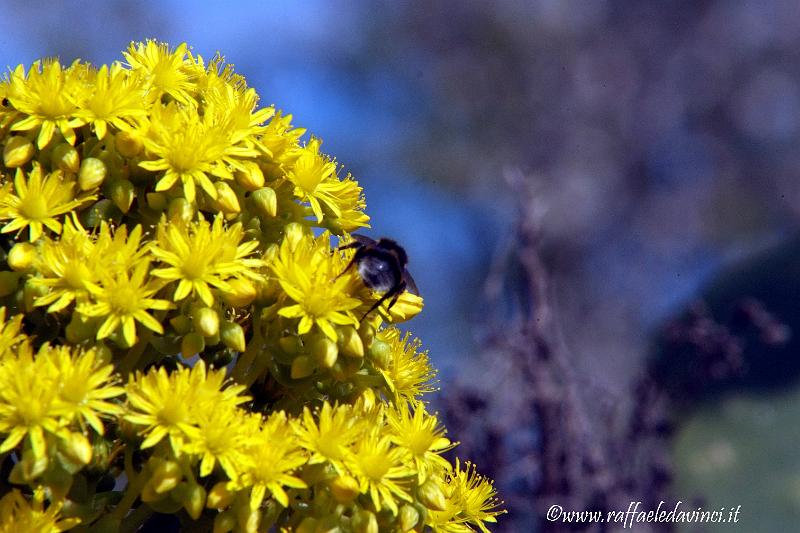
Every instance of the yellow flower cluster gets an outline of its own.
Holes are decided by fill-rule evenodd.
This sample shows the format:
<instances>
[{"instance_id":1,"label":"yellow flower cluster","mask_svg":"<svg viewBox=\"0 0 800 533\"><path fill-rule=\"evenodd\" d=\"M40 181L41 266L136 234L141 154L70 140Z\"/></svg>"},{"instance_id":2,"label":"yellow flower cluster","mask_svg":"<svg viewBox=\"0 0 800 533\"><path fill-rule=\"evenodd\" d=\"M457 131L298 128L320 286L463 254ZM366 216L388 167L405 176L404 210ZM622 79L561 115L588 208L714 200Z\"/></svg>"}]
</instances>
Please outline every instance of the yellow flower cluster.
<instances>
[{"instance_id":1,"label":"yellow flower cluster","mask_svg":"<svg viewBox=\"0 0 800 533\"><path fill-rule=\"evenodd\" d=\"M421 312L422 299L407 292L371 311L382 295L367 287L350 263L354 250L337 248L368 223L361 187L321 150L321 141L291 126L291 116L259 105L257 93L218 56L208 62L188 48L150 41L131 44L122 61L98 68L79 60L66 67L54 59L12 69L0 83L0 466L8 474L0 501L0 531L63 531L79 525L86 530L133 531L153 513L176 513L186 531L242 532L269 531L485 531L501 512L490 481L442 456L455 446L421 397L435 389L435 373L419 342L393 326Z\"/></svg>"}]
</instances>

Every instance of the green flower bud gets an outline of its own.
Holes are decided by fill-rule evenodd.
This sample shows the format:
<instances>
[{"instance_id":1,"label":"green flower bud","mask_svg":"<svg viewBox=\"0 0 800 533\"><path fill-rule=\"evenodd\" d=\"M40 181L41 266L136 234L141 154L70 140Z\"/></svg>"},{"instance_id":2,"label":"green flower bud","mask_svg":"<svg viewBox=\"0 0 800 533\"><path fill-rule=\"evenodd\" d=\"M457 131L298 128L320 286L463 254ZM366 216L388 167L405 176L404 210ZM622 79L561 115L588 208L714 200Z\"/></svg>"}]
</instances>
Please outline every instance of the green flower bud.
<instances>
[{"instance_id":1,"label":"green flower bud","mask_svg":"<svg viewBox=\"0 0 800 533\"><path fill-rule=\"evenodd\" d=\"M340 533L342 530L340 526L340 519L337 515L333 514L329 514L322 519L318 521L315 529L315 533Z\"/></svg>"},{"instance_id":2,"label":"green flower bud","mask_svg":"<svg viewBox=\"0 0 800 533\"><path fill-rule=\"evenodd\" d=\"M4 297L13 293L17 290L21 274L16 272L2 271L0 274L0 297Z\"/></svg>"},{"instance_id":3,"label":"green flower bud","mask_svg":"<svg viewBox=\"0 0 800 533\"><path fill-rule=\"evenodd\" d=\"M94 321L83 316L79 313L73 313L70 321L65 330L66 339L71 343L76 344L95 337L97 332L97 325Z\"/></svg>"},{"instance_id":4,"label":"green flower bud","mask_svg":"<svg viewBox=\"0 0 800 533\"><path fill-rule=\"evenodd\" d=\"M158 464L152 476L148 482L157 494L163 494L175 488L182 479L183 475L180 465L173 461L165 460Z\"/></svg>"},{"instance_id":5,"label":"green flower bud","mask_svg":"<svg viewBox=\"0 0 800 533\"><path fill-rule=\"evenodd\" d=\"M51 155L51 162L52 168L61 170L65 172L77 173L80 168L80 158L76 148L67 143L61 143L54 148Z\"/></svg>"},{"instance_id":6,"label":"green flower bud","mask_svg":"<svg viewBox=\"0 0 800 533\"><path fill-rule=\"evenodd\" d=\"M205 348L205 341L202 335L192 331L184 336L181 343L181 354L185 357L190 357L204 350Z\"/></svg>"},{"instance_id":7,"label":"green flower bud","mask_svg":"<svg viewBox=\"0 0 800 533\"><path fill-rule=\"evenodd\" d=\"M201 334L205 337L214 337L219 331L219 317L217 312L213 309L206 307L202 307L194 310L192 320L195 331Z\"/></svg>"},{"instance_id":8,"label":"green flower bud","mask_svg":"<svg viewBox=\"0 0 800 533\"><path fill-rule=\"evenodd\" d=\"M241 209L236 193L233 190L227 183L220 181L213 183L217 193L216 204L222 213L239 213Z\"/></svg>"},{"instance_id":9,"label":"green flower bud","mask_svg":"<svg viewBox=\"0 0 800 533\"><path fill-rule=\"evenodd\" d=\"M420 517L418 511L412 506L407 504L400 507L399 518L399 525L402 532L406 532L412 530L418 523Z\"/></svg>"},{"instance_id":10,"label":"green flower bud","mask_svg":"<svg viewBox=\"0 0 800 533\"><path fill-rule=\"evenodd\" d=\"M338 349L335 343L326 337L321 337L314 341L312 348L312 353L322 368L331 368L337 360L338 356Z\"/></svg>"},{"instance_id":11,"label":"green flower bud","mask_svg":"<svg viewBox=\"0 0 800 533\"><path fill-rule=\"evenodd\" d=\"M292 250L294 250L299 242L302 240L304 234L304 230L303 226L299 223L295 222L291 222L284 227L285 238L288 242Z\"/></svg>"},{"instance_id":12,"label":"green flower bud","mask_svg":"<svg viewBox=\"0 0 800 533\"><path fill-rule=\"evenodd\" d=\"M83 434L79 433L70 433L68 437L61 439L64 454L72 461L82 466L87 464L91 461L93 452L91 444Z\"/></svg>"},{"instance_id":13,"label":"green flower bud","mask_svg":"<svg viewBox=\"0 0 800 533\"><path fill-rule=\"evenodd\" d=\"M8 266L17 271L23 271L28 269L31 265L36 257L37 252L35 247L29 243L19 242L14 245L9 252L7 259Z\"/></svg>"},{"instance_id":14,"label":"green flower bud","mask_svg":"<svg viewBox=\"0 0 800 533\"><path fill-rule=\"evenodd\" d=\"M83 225L88 228L95 228L99 226L101 222L113 219L121 216L121 213L110 199L101 199L81 214L80 218Z\"/></svg>"},{"instance_id":15,"label":"green flower bud","mask_svg":"<svg viewBox=\"0 0 800 533\"><path fill-rule=\"evenodd\" d=\"M23 136L11 136L8 140L4 147L3 154L4 165L8 168L14 168L23 166L30 160L35 152L35 148L32 142L27 138Z\"/></svg>"},{"instance_id":16,"label":"green flower bud","mask_svg":"<svg viewBox=\"0 0 800 533\"><path fill-rule=\"evenodd\" d=\"M239 324L234 322L224 321L220 328L220 337L223 343L229 348L236 351L241 352L245 351L246 347L244 332L243 328Z\"/></svg>"},{"instance_id":17,"label":"green flower bud","mask_svg":"<svg viewBox=\"0 0 800 533\"><path fill-rule=\"evenodd\" d=\"M391 347L388 343L376 338L367 352L370 359L375 365L377 367L381 369L387 369L391 363L392 359L392 352Z\"/></svg>"},{"instance_id":18,"label":"green flower bud","mask_svg":"<svg viewBox=\"0 0 800 533\"><path fill-rule=\"evenodd\" d=\"M363 359L359 358L339 358L336 362L330 369L331 375L338 381L345 381L354 375L362 366Z\"/></svg>"},{"instance_id":19,"label":"green flower bud","mask_svg":"<svg viewBox=\"0 0 800 533\"><path fill-rule=\"evenodd\" d=\"M311 375L316 367L316 362L310 357L305 355L301 355L294 358L291 365L291 372L290 374L292 379L301 379Z\"/></svg>"},{"instance_id":20,"label":"green flower bud","mask_svg":"<svg viewBox=\"0 0 800 533\"><path fill-rule=\"evenodd\" d=\"M187 316L183 315L179 315L174 317L169 321L177 334L183 335L189 332L192 326L192 322Z\"/></svg>"},{"instance_id":21,"label":"green flower bud","mask_svg":"<svg viewBox=\"0 0 800 533\"><path fill-rule=\"evenodd\" d=\"M176 220L184 222L190 222L194 216L194 207L184 198L175 198L169 202L168 209L168 217L172 220Z\"/></svg>"},{"instance_id":22,"label":"green flower bud","mask_svg":"<svg viewBox=\"0 0 800 533\"><path fill-rule=\"evenodd\" d=\"M417 492L419 501L429 509L437 511L445 511L447 507L446 499L440 486L432 479L430 479L418 487Z\"/></svg>"},{"instance_id":23,"label":"green flower bud","mask_svg":"<svg viewBox=\"0 0 800 533\"><path fill-rule=\"evenodd\" d=\"M167 207L168 203L168 199L166 194L161 192L151 192L146 194L146 198L148 206L152 209L156 211L164 211Z\"/></svg>"},{"instance_id":24,"label":"green flower bud","mask_svg":"<svg viewBox=\"0 0 800 533\"><path fill-rule=\"evenodd\" d=\"M289 335L280 338L278 342L282 350L286 353L292 355L297 354L301 348L301 344L297 336Z\"/></svg>"},{"instance_id":25,"label":"green flower bud","mask_svg":"<svg viewBox=\"0 0 800 533\"><path fill-rule=\"evenodd\" d=\"M228 533L232 531L236 525L236 519L234 515L231 511L226 511L221 513L220 513L215 517L213 527L213 533Z\"/></svg>"},{"instance_id":26,"label":"green flower bud","mask_svg":"<svg viewBox=\"0 0 800 533\"><path fill-rule=\"evenodd\" d=\"M375 337L375 327L367 321L362 321L359 327L358 332L366 348L371 347Z\"/></svg>"},{"instance_id":27,"label":"green flower bud","mask_svg":"<svg viewBox=\"0 0 800 533\"><path fill-rule=\"evenodd\" d=\"M341 336L340 346L341 345L343 354L349 357L357 357L359 358L364 356L364 347L361 339L354 327L350 326L346 326L339 329Z\"/></svg>"},{"instance_id":28,"label":"green flower bud","mask_svg":"<svg viewBox=\"0 0 800 533\"><path fill-rule=\"evenodd\" d=\"M361 509L354 514L351 521L352 526L355 533L379 533L379 527L375 514L365 509Z\"/></svg>"},{"instance_id":29,"label":"green flower bud","mask_svg":"<svg viewBox=\"0 0 800 533\"><path fill-rule=\"evenodd\" d=\"M243 278L235 278L227 282L230 287L231 291L224 291L222 297L225 302L234 307L244 307L250 305L256 297L257 291L252 282Z\"/></svg>"},{"instance_id":30,"label":"green flower bud","mask_svg":"<svg viewBox=\"0 0 800 533\"><path fill-rule=\"evenodd\" d=\"M99 187L104 181L108 173L108 169L103 161L97 158L91 157L87 157L81 163L78 178L79 186L81 190L86 191Z\"/></svg>"},{"instance_id":31,"label":"green flower bud","mask_svg":"<svg viewBox=\"0 0 800 533\"><path fill-rule=\"evenodd\" d=\"M305 517L301 522L296 529L296 533L315 533L317 526L317 520L311 517Z\"/></svg>"},{"instance_id":32,"label":"green flower bud","mask_svg":"<svg viewBox=\"0 0 800 533\"><path fill-rule=\"evenodd\" d=\"M234 499L235 494L228 487L226 481L220 481L214 485L208 494L206 505L209 508L221 510L230 506Z\"/></svg>"},{"instance_id":33,"label":"green flower bud","mask_svg":"<svg viewBox=\"0 0 800 533\"><path fill-rule=\"evenodd\" d=\"M331 493L336 501L343 504L350 504L360 493L358 481L353 477L346 475L341 475L336 478L330 483Z\"/></svg>"},{"instance_id":34,"label":"green flower bud","mask_svg":"<svg viewBox=\"0 0 800 533\"><path fill-rule=\"evenodd\" d=\"M109 183L107 195L110 196L117 208L124 213L127 213L130 208L135 197L135 191L133 183L125 179L119 179Z\"/></svg>"},{"instance_id":35,"label":"green flower bud","mask_svg":"<svg viewBox=\"0 0 800 533\"><path fill-rule=\"evenodd\" d=\"M255 191L264 186L265 180L263 173L258 165L258 164L248 161L244 163L246 170L237 170L234 175L236 182L248 191Z\"/></svg>"},{"instance_id":36,"label":"green flower bud","mask_svg":"<svg viewBox=\"0 0 800 533\"><path fill-rule=\"evenodd\" d=\"M277 196L273 188L268 187L264 187L251 194L250 198L258 213L266 218L276 217L277 213Z\"/></svg>"},{"instance_id":37,"label":"green flower bud","mask_svg":"<svg viewBox=\"0 0 800 533\"><path fill-rule=\"evenodd\" d=\"M130 158L139 154L143 147L142 142L138 135L135 135L129 132L123 131L115 135L115 148L122 156Z\"/></svg>"},{"instance_id":38,"label":"green flower bud","mask_svg":"<svg viewBox=\"0 0 800 533\"><path fill-rule=\"evenodd\" d=\"M197 520L200 516L206 503L206 491L202 486L196 483L181 483L174 492L177 492L177 499L182 503L184 508L193 520Z\"/></svg>"}]
</instances>

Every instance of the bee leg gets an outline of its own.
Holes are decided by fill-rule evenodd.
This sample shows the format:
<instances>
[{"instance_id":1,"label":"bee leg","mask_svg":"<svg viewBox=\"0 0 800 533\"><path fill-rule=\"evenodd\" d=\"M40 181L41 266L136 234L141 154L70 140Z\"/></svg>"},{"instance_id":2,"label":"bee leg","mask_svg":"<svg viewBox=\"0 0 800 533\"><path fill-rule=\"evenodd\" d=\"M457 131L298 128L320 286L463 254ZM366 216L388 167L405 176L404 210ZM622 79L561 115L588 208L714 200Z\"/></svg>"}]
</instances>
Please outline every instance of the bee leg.
<instances>
[{"instance_id":1,"label":"bee leg","mask_svg":"<svg viewBox=\"0 0 800 533\"><path fill-rule=\"evenodd\" d=\"M406 288L405 282L402 282L392 289L388 291L376 302L371 307L361 318L361 322L368 315L377 308L385 301L389 298L392 298L388 306L387 305L387 310L391 308L396 302L400 295Z\"/></svg>"},{"instance_id":2,"label":"bee leg","mask_svg":"<svg viewBox=\"0 0 800 533\"><path fill-rule=\"evenodd\" d=\"M345 268L335 277L333 281L336 281L340 277L346 273L356 262L358 260L364 255L361 249L356 251L356 252ZM345 246L352 247L347 245Z\"/></svg>"}]
</instances>

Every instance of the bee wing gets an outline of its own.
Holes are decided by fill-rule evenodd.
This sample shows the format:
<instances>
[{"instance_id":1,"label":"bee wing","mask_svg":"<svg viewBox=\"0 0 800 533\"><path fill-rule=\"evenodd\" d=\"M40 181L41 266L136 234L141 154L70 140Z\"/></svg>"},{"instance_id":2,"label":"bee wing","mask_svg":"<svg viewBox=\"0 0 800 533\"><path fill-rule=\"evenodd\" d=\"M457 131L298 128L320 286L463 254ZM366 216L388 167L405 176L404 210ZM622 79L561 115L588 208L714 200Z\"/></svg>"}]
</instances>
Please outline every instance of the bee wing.
<instances>
[{"instance_id":1,"label":"bee wing","mask_svg":"<svg viewBox=\"0 0 800 533\"><path fill-rule=\"evenodd\" d=\"M337 249L341 250L345 249L362 247L366 247L374 245L376 241L366 236L358 234L350 234L351 241L346 244L340 245Z\"/></svg>"},{"instance_id":2,"label":"bee wing","mask_svg":"<svg viewBox=\"0 0 800 533\"><path fill-rule=\"evenodd\" d=\"M404 270L403 275L403 280L406 285L406 289L413 294L419 296L419 291L415 282L408 270Z\"/></svg>"}]
</instances>

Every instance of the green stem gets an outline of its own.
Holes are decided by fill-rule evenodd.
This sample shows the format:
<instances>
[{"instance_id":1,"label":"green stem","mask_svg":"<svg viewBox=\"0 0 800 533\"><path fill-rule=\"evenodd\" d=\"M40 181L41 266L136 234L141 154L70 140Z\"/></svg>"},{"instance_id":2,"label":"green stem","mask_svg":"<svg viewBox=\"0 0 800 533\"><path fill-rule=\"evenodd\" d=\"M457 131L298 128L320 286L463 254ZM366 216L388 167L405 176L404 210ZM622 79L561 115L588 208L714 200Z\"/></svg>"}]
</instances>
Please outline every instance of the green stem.
<instances>
[{"instance_id":1,"label":"green stem","mask_svg":"<svg viewBox=\"0 0 800 533\"><path fill-rule=\"evenodd\" d=\"M116 507L112 514L113 518L123 521L138 497L146 481L144 473L137 474L133 466L133 450L128 447L125 451L124 462L126 475L128 478L128 484L124 496Z\"/></svg>"}]
</instances>

